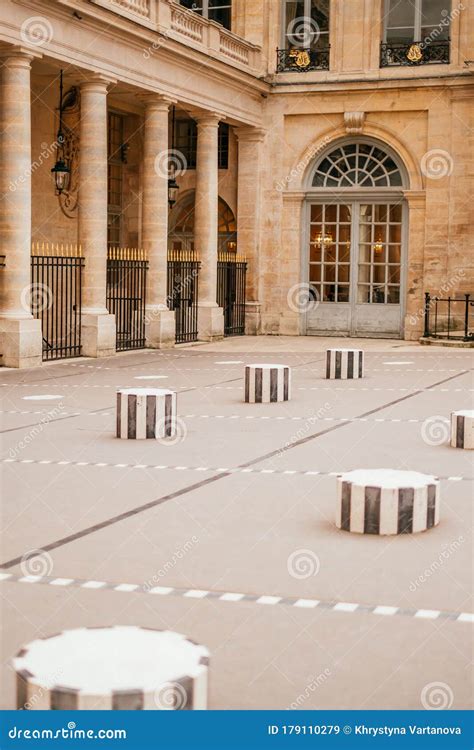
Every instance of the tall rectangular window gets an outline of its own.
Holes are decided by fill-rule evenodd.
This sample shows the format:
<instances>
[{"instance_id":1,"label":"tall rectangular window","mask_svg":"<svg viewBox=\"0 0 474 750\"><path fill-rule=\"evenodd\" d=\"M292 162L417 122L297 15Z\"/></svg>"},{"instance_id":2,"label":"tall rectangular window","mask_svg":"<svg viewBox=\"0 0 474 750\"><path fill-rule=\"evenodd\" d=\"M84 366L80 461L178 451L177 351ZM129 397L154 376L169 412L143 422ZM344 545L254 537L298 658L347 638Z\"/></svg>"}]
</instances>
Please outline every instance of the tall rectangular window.
<instances>
[{"instance_id":1,"label":"tall rectangular window","mask_svg":"<svg viewBox=\"0 0 474 750\"><path fill-rule=\"evenodd\" d=\"M108 244L110 248L121 245L121 229L122 207L123 172L122 149L124 138L124 121L122 115L110 112L108 114Z\"/></svg>"},{"instance_id":2,"label":"tall rectangular window","mask_svg":"<svg viewBox=\"0 0 474 750\"><path fill-rule=\"evenodd\" d=\"M391 44L410 44L414 42L423 42L428 45L432 41L445 41L449 39L449 15L451 3L447 0L386 0L385 7L384 42Z\"/></svg>"},{"instance_id":3,"label":"tall rectangular window","mask_svg":"<svg viewBox=\"0 0 474 750\"><path fill-rule=\"evenodd\" d=\"M177 120L175 124L175 146L176 150L182 153L186 162L187 169L195 169L197 158L197 124L193 119L186 120ZM229 125L226 123L220 123L218 133L218 169L227 169L229 158Z\"/></svg>"},{"instance_id":4,"label":"tall rectangular window","mask_svg":"<svg viewBox=\"0 0 474 750\"><path fill-rule=\"evenodd\" d=\"M314 50L320 48L327 48L329 44L329 10L330 0L283 0L283 24L284 48L288 50L299 48Z\"/></svg>"},{"instance_id":5,"label":"tall rectangular window","mask_svg":"<svg viewBox=\"0 0 474 750\"><path fill-rule=\"evenodd\" d=\"M216 22L230 30L231 28L231 0L180 0L181 5L192 10L205 18Z\"/></svg>"}]
</instances>

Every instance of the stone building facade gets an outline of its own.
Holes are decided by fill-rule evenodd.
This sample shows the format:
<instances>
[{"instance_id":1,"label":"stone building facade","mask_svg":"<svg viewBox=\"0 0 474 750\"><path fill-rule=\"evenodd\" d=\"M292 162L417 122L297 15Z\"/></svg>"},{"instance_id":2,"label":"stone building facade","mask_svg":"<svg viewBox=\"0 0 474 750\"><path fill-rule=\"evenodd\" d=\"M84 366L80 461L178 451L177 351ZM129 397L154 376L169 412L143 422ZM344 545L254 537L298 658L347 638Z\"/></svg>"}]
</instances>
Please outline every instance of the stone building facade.
<instances>
[{"instance_id":1,"label":"stone building facade","mask_svg":"<svg viewBox=\"0 0 474 750\"><path fill-rule=\"evenodd\" d=\"M454 0L350 0L198 0L2 0L0 10L1 98L0 184L0 257L0 352L5 366L40 365L45 342L40 319L30 314L31 244L79 245L84 264L82 279L81 342L84 356L108 356L116 350L116 320L106 305L107 247L142 248L148 260L145 330L145 346L159 348L175 345L175 313L168 308L167 257L169 246L195 253L200 262L197 322L199 339L216 340L224 335L224 315L216 300L218 250L238 253L247 259L245 330L249 334L378 336L418 339L423 331L424 292L461 294L473 291L473 64L474 6ZM68 166L69 189L58 195L51 176L59 154ZM178 189L174 208L169 209L169 161L173 159ZM62 139L58 145L59 73L63 70Z\"/></svg>"}]
</instances>

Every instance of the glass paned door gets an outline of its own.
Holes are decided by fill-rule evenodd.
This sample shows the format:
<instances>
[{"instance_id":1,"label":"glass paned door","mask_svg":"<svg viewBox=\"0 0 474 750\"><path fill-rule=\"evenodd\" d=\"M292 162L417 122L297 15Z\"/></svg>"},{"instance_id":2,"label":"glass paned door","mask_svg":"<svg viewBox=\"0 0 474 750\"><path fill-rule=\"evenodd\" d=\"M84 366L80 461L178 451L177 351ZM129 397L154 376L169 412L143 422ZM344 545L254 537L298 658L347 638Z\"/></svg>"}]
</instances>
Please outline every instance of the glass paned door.
<instances>
[{"instance_id":1,"label":"glass paned door","mask_svg":"<svg viewBox=\"0 0 474 750\"><path fill-rule=\"evenodd\" d=\"M306 317L307 333L359 336L401 337L401 293L403 246L403 205L399 202L380 202L367 200L348 203L314 204L310 205L309 250L309 267L308 276L311 298L319 303L310 307Z\"/></svg>"}]
</instances>

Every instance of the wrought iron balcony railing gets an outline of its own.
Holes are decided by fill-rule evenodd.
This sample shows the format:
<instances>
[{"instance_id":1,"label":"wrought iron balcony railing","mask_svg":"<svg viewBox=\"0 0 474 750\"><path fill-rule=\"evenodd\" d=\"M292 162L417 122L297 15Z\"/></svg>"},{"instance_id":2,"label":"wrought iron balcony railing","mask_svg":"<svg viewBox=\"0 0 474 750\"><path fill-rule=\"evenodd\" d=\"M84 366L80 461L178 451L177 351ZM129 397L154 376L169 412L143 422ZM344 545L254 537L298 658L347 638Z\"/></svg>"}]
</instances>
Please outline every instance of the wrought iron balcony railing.
<instances>
[{"instance_id":1,"label":"wrought iron balcony railing","mask_svg":"<svg viewBox=\"0 0 474 750\"><path fill-rule=\"evenodd\" d=\"M382 43L380 50L380 67L403 66L413 66L427 64L449 64L450 60L450 40L442 40L444 41L414 42L408 44Z\"/></svg>"},{"instance_id":2,"label":"wrought iron balcony railing","mask_svg":"<svg viewBox=\"0 0 474 750\"><path fill-rule=\"evenodd\" d=\"M284 72L305 72L317 70L329 70L330 44L326 47L312 49L299 47L288 49L277 49L277 73Z\"/></svg>"}]
</instances>

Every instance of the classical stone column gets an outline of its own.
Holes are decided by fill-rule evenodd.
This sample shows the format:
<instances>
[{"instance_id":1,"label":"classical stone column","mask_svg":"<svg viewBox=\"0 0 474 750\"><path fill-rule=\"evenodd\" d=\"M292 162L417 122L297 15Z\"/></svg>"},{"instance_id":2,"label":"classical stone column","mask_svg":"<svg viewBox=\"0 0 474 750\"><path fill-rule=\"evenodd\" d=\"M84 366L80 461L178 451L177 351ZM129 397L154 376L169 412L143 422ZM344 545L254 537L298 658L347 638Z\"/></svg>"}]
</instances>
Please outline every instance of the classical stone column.
<instances>
[{"instance_id":1,"label":"classical stone column","mask_svg":"<svg viewBox=\"0 0 474 750\"><path fill-rule=\"evenodd\" d=\"M195 246L201 265L199 276L198 331L198 339L210 341L223 338L224 326L223 309L217 306L217 262L218 218L218 129L220 117L215 113L196 116L198 128L196 181L195 216Z\"/></svg>"},{"instance_id":2,"label":"classical stone column","mask_svg":"<svg viewBox=\"0 0 474 750\"><path fill-rule=\"evenodd\" d=\"M13 367L32 367L42 363L42 345L41 322L33 317L30 310L31 278L31 132L30 77L32 55L20 49L13 48L2 53L1 70L2 77L0 139L0 252L6 256L5 267L0 269L0 352L3 356L3 365Z\"/></svg>"},{"instance_id":3,"label":"classical stone column","mask_svg":"<svg viewBox=\"0 0 474 750\"><path fill-rule=\"evenodd\" d=\"M79 240L85 259L82 295L82 353L87 356L98 357L105 357L115 354L115 316L110 314L106 307L107 224L107 176L108 172L107 131L107 92L110 81L96 74L81 84L80 150L79 157Z\"/></svg>"},{"instance_id":4,"label":"classical stone column","mask_svg":"<svg viewBox=\"0 0 474 750\"><path fill-rule=\"evenodd\" d=\"M237 214L238 254L247 257L246 298L246 333L252 335L259 334L261 329L260 310L261 306L260 297L260 249L261 183L262 145L266 130L250 127L240 127L235 130L238 141L238 199Z\"/></svg>"},{"instance_id":5,"label":"classical stone column","mask_svg":"<svg viewBox=\"0 0 474 750\"><path fill-rule=\"evenodd\" d=\"M175 345L175 313L167 308L167 253L168 231L168 116L171 100L154 94L144 97L146 107L144 134L142 225L142 244L147 253L149 264L147 277L145 325L146 345L150 348L168 348Z\"/></svg>"}]
</instances>

